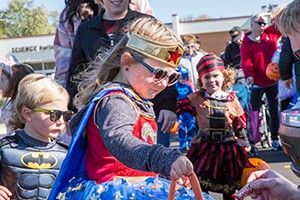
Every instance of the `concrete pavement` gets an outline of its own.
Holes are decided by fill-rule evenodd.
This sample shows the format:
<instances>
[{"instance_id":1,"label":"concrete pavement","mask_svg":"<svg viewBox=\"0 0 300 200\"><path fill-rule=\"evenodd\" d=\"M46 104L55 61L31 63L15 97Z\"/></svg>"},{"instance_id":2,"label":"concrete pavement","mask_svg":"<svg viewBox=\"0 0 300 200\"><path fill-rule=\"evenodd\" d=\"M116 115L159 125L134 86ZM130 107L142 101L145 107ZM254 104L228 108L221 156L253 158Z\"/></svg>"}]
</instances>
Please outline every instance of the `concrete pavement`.
<instances>
[{"instance_id":1,"label":"concrete pavement","mask_svg":"<svg viewBox=\"0 0 300 200\"><path fill-rule=\"evenodd\" d=\"M260 143L257 143L256 146L257 147L259 151L259 155L257 157L262 159L265 161L269 164L270 168L278 172L292 182L298 185L299 185L300 181L300 178L299 178L295 175L294 174L290 168L290 164L291 162L289 158L284 152L283 150L277 151L272 151L270 147L264 148L262 147ZM173 134L175 135L171 135L171 147L173 148L177 148L179 147L178 138L178 134ZM222 200L222 195L218 193L215 193L211 192L210 195L217 200ZM252 198L248 197L244 199L246 200L250 200Z\"/></svg>"}]
</instances>

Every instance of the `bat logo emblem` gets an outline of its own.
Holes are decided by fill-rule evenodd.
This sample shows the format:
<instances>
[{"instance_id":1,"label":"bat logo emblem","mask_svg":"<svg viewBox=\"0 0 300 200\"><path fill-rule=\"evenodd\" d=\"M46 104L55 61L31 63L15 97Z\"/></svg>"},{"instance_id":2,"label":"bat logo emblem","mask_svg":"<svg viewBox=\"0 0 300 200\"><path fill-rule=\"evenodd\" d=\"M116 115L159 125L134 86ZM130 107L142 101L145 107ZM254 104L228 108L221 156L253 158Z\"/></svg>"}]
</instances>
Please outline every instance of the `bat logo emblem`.
<instances>
[{"instance_id":1,"label":"bat logo emblem","mask_svg":"<svg viewBox=\"0 0 300 200\"><path fill-rule=\"evenodd\" d=\"M36 169L48 169L52 168L57 165L58 160L57 159L55 156L49 153L43 152L32 152L24 154L21 158L21 163L25 166L29 168Z\"/></svg>"}]
</instances>

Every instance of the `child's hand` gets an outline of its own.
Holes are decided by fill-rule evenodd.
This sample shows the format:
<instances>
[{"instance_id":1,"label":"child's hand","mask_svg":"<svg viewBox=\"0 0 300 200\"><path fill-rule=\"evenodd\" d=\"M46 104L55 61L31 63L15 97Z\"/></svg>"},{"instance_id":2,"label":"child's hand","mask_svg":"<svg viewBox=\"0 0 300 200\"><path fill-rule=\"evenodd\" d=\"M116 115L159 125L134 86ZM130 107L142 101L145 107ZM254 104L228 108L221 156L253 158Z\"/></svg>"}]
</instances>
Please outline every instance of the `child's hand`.
<instances>
[{"instance_id":1,"label":"child's hand","mask_svg":"<svg viewBox=\"0 0 300 200\"><path fill-rule=\"evenodd\" d=\"M12 193L5 187L0 185L0 200L9 200L12 195Z\"/></svg>"},{"instance_id":2,"label":"child's hand","mask_svg":"<svg viewBox=\"0 0 300 200\"><path fill-rule=\"evenodd\" d=\"M190 180L187 176L183 176L177 180L177 183L181 185L187 187L185 188L191 189L192 188Z\"/></svg>"},{"instance_id":3,"label":"child's hand","mask_svg":"<svg viewBox=\"0 0 300 200\"><path fill-rule=\"evenodd\" d=\"M190 176L193 171L193 165L190 161L186 156L181 156L176 160L172 163L170 174L173 179L177 180L184 175L186 176Z\"/></svg>"}]
</instances>

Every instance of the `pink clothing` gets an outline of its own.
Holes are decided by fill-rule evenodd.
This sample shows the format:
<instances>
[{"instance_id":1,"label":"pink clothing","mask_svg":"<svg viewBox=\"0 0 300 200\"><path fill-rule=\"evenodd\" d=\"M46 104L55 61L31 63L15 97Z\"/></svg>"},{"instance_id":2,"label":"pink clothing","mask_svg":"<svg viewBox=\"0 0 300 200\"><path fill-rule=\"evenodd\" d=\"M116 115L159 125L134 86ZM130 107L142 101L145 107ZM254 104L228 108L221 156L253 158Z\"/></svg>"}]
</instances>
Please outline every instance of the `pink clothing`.
<instances>
[{"instance_id":1,"label":"pink clothing","mask_svg":"<svg viewBox=\"0 0 300 200\"><path fill-rule=\"evenodd\" d=\"M74 29L66 20L65 22L66 14L66 7L62 12L60 16L58 27L57 26L54 42L54 47L55 65L56 63L55 72L55 77L54 77L57 82L65 88L66 87L66 83L68 76L68 72L73 44L77 30L81 22L77 17L74 17Z\"/></svg>"},{"instance_id":2,"label":"pink clothing","mask_svg":"<svg viewBox=\"0 0 300 200\"><path fill-rule=\"evenodd\" d=\"M148 0L131 0L130 7L130 9L134 11L143 13L153 16L154 14L153 10L150 5Z\"/></svg>"},{"instance_id":3,"label":"pink clothing","mask_svg":"<svg viewBox=\"0 0 300 200\"><path fill-rule=\"evenodd\" d=\"M271 61L272 57L278 46L277 42L281 35L280 31L274 26L276 25L271 25L265 29L261 37L261 43L253 41L248 37L249 33L247 34L242 43L240 51L241 55L241 66L244 72L246 78L249 77L254 77L254 85L265 87L272 85L276 82L270 79L266 76L266 70L267 66Z\"/></svg>"},{"instance_id":4,"label":"pink clothing","mask_svg":"<svg viewBox=\"0 0 300 200\"><path fill-rule=\"evenodd\" d=\"M11 135L12 134L14 133L15 129L14 125L11 124L13 121L17 116L17 115L14 109L13 110L14 104L13 106L14 102L11 100L9 100L5 102L1 109L1 120L3 120L4 121L7 132L7 134Z\"/></svg>"}]
</instances>

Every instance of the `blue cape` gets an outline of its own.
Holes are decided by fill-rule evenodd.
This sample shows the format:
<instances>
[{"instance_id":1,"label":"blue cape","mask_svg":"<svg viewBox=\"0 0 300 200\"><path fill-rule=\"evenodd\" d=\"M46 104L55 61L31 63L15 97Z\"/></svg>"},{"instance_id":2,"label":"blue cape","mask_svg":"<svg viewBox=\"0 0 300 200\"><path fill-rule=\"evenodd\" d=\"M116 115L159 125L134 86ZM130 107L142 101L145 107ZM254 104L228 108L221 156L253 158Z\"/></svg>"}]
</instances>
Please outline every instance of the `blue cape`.
<instances>
[{"instance_id":1,"label":"blue cape","mask_svg":"<svg viewBox=\"0 0 300 200\"><path fill-rule=\"evenodd\" d=\"M92 112L96 102L105 96L109 93L115 91L120 91L130 96L132 96L125 88L121 87L111 88L105 89L98 93L89 103L75 131L72 137L72 140L65 159L62 164L62 166L53 186L50 194L47 200L55 200L59 192L63 191L65 187L69 185L69 180L80 175L84 176L88 179L86 174L85 167L85 158L87 143L87 138L82 134L85 128L89 118Z\"/></svg>"}]
</instances>

